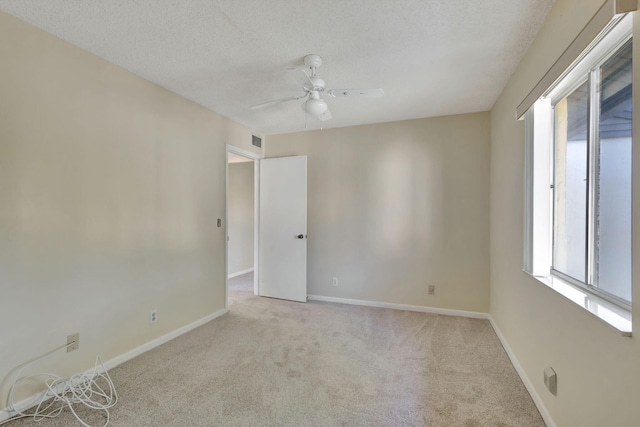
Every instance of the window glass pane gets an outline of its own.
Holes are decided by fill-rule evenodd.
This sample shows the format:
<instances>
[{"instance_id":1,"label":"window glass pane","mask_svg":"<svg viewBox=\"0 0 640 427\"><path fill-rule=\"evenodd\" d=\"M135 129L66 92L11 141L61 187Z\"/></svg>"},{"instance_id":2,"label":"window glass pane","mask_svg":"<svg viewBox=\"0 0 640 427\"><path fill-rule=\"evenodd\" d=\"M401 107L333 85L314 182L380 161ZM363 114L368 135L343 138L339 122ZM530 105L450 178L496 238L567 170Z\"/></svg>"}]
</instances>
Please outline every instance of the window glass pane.
<instances>
[{"instance_id":1,"label":"window glass pane","mask_svg":"<svg viewBox=\"0 0 640 427\"><path fill-rule=\"evenodd\" d=\"M555 143L554 240L553 265L555 269L585 283L587 207L587 155L588 103L589 99L588 82L584 82L570 94L555 105Z\"/></svg>"},{"instance_id":2,"label":"window glass pane","mask_svg":"<svg viewBox=\"0 0 640 427\"><path fill-rule=\"evenodd\" d=\"M596 286L627 301L631 300L631 166L632 71L632 59L631 42L629 42L600 68L600 102L599 163L596 213Z\"/></svg>"}]
</instances>

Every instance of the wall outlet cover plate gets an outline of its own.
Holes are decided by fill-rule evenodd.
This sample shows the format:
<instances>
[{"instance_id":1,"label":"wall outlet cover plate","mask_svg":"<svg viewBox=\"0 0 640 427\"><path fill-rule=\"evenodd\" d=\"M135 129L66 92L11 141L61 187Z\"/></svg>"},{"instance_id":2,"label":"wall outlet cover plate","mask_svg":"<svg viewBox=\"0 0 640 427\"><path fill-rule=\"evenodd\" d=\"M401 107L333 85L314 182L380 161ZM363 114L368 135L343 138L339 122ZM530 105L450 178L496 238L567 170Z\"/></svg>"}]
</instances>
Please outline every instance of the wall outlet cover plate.
<instances>
[{"instance_id":1,"label":"wall outlet cover plate","mask_svg":"<svg viewBox=\"0 0 640 427\"><path fill-rule=\"evenodd\" d=\"M557 395L557 375L555 371L550 367L547 367L544 371L544 381L545 385L550 392L554 395Z\"/></svg>"}]
</instances>

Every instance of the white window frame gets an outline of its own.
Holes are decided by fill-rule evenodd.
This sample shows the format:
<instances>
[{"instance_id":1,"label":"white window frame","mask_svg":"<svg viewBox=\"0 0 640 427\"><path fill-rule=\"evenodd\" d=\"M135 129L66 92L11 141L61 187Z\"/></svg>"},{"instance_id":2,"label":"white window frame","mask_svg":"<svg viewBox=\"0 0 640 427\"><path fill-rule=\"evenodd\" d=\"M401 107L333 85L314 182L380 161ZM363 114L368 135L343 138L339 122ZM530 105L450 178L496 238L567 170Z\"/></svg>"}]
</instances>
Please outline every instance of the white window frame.
<instances>
[{"instance_id":1,"label":"white window frame","mask_svg":"<svg viewBox=\"0 0 640 427\"><path fill-rule=\"evenodd\" d=\"M618 15L611 22L559 78L543 94L525 113L525 138L524 239L523 270L623 333L623 335L631 336L631 306L628 302L580 282L552 269L553 214L554 120L553 105L569 94L588 77L591 70L600 66L614 54L632 37L632 14ZM593 244L588 241L588 257L593 257ZM595 123L592 119L591 132L597 131L597 117ZM589 224L593 224L592 217Z\"/></svg>"}]
</instances>

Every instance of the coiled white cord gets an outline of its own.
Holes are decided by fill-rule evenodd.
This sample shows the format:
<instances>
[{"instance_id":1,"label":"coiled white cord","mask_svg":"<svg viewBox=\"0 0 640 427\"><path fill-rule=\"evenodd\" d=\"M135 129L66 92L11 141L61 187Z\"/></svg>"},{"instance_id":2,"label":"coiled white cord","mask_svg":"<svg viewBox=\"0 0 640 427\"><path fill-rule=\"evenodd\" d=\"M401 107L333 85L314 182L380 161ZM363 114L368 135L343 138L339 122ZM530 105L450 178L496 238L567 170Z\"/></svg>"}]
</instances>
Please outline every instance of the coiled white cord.
<instances>
[{"instance_id":1,"label":"coiled white cord","mask_svg":"<svg viewBox=\"0 0 640 427\"><path fill-rule=\"evenodd\" d=\"M20 418L32 417L36 422L46 418L54 418L61 414L64 408L69 408L77 420L85 427L92 427L80 417L74 408L74 405L83 405L91 409L105 411L106 420L102 427L106 427L110 420L109 410L117 403L118 397L113 382L98 355L93 369L84 373L65 378L50 373L40 373L21 376L22 372L31 365L55 352L68 347L74 342L55 349L41 356L26 363L18 370L9 394L8 403L8 409L17 415L0 423L2 425ZM43 378L47 388L33 412L27 413L15 409L14 402L15 389L23 382L36 377Z\"/></svg>"}]
</instances>

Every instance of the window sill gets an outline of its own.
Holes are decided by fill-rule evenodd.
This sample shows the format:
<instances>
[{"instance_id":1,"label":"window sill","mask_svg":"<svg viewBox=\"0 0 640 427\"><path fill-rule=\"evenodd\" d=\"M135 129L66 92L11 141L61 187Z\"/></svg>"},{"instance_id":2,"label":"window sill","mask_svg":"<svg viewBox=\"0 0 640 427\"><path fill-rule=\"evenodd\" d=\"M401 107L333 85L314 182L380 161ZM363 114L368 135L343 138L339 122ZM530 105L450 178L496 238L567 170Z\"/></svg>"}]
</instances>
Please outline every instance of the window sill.
<instances>
[{"instance_id":1,"label":"window sill","mask_svg":"<svg viewBox=\"0 0 640 427\"><path fill-rule=\"evenodd\" d=\"M550 276L545 277L532 275L525 271L529 275L557 292L589 312L620 332L623 336L632 337L632 321L631 312L607 301L595 295L589 293L556 277Z\"/></svg>"}]
</instances>

